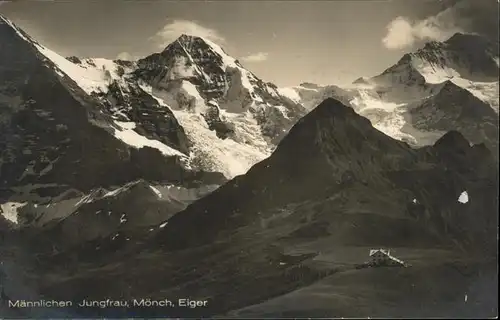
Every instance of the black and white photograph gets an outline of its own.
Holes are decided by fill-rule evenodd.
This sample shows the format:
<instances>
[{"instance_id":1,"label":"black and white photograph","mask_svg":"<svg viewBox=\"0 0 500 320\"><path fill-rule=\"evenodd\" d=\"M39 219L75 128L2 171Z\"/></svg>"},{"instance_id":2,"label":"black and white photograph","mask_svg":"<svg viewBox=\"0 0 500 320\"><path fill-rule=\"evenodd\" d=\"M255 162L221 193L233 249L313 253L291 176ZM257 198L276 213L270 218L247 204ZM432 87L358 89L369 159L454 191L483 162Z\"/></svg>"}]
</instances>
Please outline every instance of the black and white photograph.
<instances>
[{"instance_id":1,"label":"black and white photograph","mask_svg":"<svg viewBox=\"0 0 500 320\"><path fill-rule=\"evenodd\" d=\"M249 319L318 318L497 318L498 314L499 72L499 0L0 0L0 319L185 318Z\"/></svg>"}]
</instances>

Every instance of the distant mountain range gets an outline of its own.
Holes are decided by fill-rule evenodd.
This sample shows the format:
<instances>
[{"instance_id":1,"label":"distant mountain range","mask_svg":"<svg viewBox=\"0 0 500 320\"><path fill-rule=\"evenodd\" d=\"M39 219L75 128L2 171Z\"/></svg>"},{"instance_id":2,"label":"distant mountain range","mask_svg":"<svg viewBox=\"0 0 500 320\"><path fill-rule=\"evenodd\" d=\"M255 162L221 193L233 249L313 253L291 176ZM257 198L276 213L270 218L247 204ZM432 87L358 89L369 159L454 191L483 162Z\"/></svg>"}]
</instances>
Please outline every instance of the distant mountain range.
<instances>
[{"instance_id":1,"label":"distant mountain range","mask_svg":"<svg viewBox=\"0 0 500 320\"><path fill-rule=\"evenodd\" d=\"M488 147L497 150L498 143L499 69L499 59L495 45L481 36L457 33L445 42L430 42L414 53L406 54L394 65L375 77L357 79L352 86L345 88L334 86L320 86L308 83L284 90L292 100L301 103L309 109L315 106L327 97L334 97L348 103L360 114L370 119L376 128L389 135L417 147L433 144L449 130L459 130L472 143L487 143Z\"/></svg>"},{"instance_id":2,"label":"distant mountain range","mask_svg":"<svg viewBox=\"0 0 500 320\"><path fill-rule=\"evenodd\" d=\"M279 88L256 77L214 42L184 34L162 51L136 61L64 58L40 44L6 18L0 17L0 284L2 299L111 300L130 301L129 307L105 308L14 309L0 304L0 314L10 317L341 317L459 317L484 317L496 314L498 192L498 55L481 36L457 34L444 43L432 42L375 77L359 79L349 87L327 86L305 83L293 88ZM412 267L404 268L366 268L369 249L387 247ZM133 299L167 299L207 300L206 308L145 308L132 304Z\"/></svg>"},{"instance_id":3,"label":"distant mountain range","mask_svg":"<svg viewBox=\"0 0 500 320\"><path fill-rule=\"evenodd\" d=\"M282 97L274 85L263 82L226 54L218 45L197 37L182 36L162 51L135 62L117 60L64 58L41 45L6 19L1 19L2 46L1 59L4 82L0 99L2 106L2 121L0 202L9 202L14 211L31 211L29 221L34 219L51 220L46 216L55 215L61 219L61 210L68 214L81 205L92 201L102 187L110 192L139 179L144 179L155 185L172 186L193 190L199 188L211 190L236 175L245 173L253 164L267 157L288 130L306 111L303 107ZM66 208L66 200L78 204L71 211ZM45 206L50 203L52 209Z\"/></svg>"}]
</instances>

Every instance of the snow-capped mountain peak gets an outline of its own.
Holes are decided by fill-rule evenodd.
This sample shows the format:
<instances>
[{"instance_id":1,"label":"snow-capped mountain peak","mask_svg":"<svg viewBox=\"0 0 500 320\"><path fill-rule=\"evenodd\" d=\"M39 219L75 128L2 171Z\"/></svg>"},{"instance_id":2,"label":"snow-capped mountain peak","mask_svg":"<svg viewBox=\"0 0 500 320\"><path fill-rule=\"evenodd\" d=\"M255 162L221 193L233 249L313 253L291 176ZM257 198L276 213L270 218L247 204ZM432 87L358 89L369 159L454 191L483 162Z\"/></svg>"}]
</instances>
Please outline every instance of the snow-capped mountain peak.
<instances>
[{"instance_id":1,"label":"snow-capped mountain peak","mask_svg":"<svg viewBox=\"0 0 500 320\"><path fill-rule=\"evenodd\" d=\"M434 73L434 81L439 81L439 78L449 77L451 78L458 77L474 81L498 81L498 65L496 61L498 54L496 54L492 44L485 38L478 35L457 33L444 42L433 42L427 43L424 47L412 55L412 63L425 77ZM426 79L429 83L431 79Z\"/></svg>"},{"instance_id":2,"label":"snow-capped mountain peak","mask_svg":"<svg viewBox=\"0 0 500 320\"><path fill-rule=\"evenodd\" d=\"M224 172L227 176L244 173L251 165L267 156L289 129L306 111L301 105L278 90L274 84L264 82L229 55L222 47L207 39L189 35L181 35L162 51L138 60L134 75L137 81L143 85L144 89L167 108L171 109L187 130L193 145L199 144L190 155L196 164L203 158L203 163L220 172ZM211 145L206 148L200 146L208 144L209 139ZM221 150L217 155L212 153ZM222 160L223 154L228 155Z\"/></svg>"},{"instance_id":3,"label":"snow-capped mountain peak","mask_svg":"<svg viewBox=\"0 0 500 320\"><path fill-rule=\"evenodd\" d=\"M425 44L425 46L415 52L406 54L393 66L385 70L382 74L371 79L375 84L384 86L398 84L408 86L419 86L423 87L427 84L434 84L441 83L449 79L458 78L465 79L470 81L489 82L498 81L499 68L498 63L498 53L495 49L493 44L481 35L457 33L450 38L443 42L432 41Z\"/></svg>"},{"instance_id":4,"label":"snow-capped mountain peak","mask_svg":"<svg viewBox=\"0 0 500 320\"><path fill-rule=\"evenodd\" d=\"M210 59L213 62L219 63L222 68L241 66L238 61L229 55L221 46L210 40L197 36L183 34L168 46L163 52L169 54L172 47L180 46L185 53L189 56L203 56ZM194 59L191 62L195 63Z\"/></svg>"},{"instance_id":5,"label":"snow-capped mountain peak","mask_svg":"<svg viewBox=\"0 0 500 320\"><path fill-rule=\"evenodd\" d=\"M258 79L254 74L247 70L234 58L228 55L223 48L210 40L199 37L184 34L170 44L160 53L153 54L139 61L136 73L141 79L155 87L168 90L177 83L185 80L194 85L203 99L208 100L217 100L223 97L230 101L236 99L241 103L239 110L231 111L244 111L251 106L252 101L258 104L264 102L266 94L276 98L280 98L278 92L271 86Z\"/></svg>"}]
</instances>

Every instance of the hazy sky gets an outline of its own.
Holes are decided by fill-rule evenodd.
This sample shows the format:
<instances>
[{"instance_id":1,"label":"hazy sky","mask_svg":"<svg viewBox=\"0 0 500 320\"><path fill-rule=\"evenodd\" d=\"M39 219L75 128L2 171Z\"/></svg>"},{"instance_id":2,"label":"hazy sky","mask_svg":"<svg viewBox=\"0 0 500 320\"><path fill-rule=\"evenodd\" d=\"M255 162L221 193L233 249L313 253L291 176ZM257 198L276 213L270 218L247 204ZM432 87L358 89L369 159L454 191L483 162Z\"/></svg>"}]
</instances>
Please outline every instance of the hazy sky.
<instances>
[{"instance_id":1,"label":"hazy sky","mask_svg":"<svg viewBox=\"0 0 500 320\"><path fill-rule=\"evenodd\" d=\"M313 1L227 0L223 1L111 0L68 0L64 1L36 0L0 1L0 13L10 19L44 45L65 56L97 57L112 58L141 57L157 52L182 33L188 33L205 36L222 45L229 54L239 59L246 67L264 80L273 82L280 86L296 85L305 81L323 84L342 84L350 82L359 77L375 75L397 61L403 54L416 48L428 39L443 40L456 31L473 31L497 36L498 10L497 0L379 0Z\"/></svg>"}]
</instances>

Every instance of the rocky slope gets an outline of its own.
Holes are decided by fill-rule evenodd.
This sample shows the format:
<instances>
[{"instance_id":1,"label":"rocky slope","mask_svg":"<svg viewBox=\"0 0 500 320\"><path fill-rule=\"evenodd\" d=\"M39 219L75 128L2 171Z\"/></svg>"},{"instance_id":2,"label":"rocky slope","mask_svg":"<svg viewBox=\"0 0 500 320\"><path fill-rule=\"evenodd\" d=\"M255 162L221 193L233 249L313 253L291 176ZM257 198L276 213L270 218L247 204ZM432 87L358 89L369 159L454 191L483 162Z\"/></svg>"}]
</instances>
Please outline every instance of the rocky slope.
<instances>
[{"instance_id":1,"label":"rocky slope","mask_svg":"<svg viewBox=\"0 0 500 320\"><path fill-rule=\"evenodd\" d=\"M479 281L478 272L488 278L493 267L488 261L496 255L498 169L490 151L483 145L471 145L460 133L453 131L444 135L435 145L415 150L375 129L368 120L336 100L327 99L295 125L270 157L254 166L247 174L237 177L207 196L197 201L134 243L113 244L112 238L74 247L68 253L42 257L33 274L44 296L77 300L84 297L127 299L142 297L156 299L189 297L209 301L206 308L169 308L170 316L206 316L222 314L292 292L300 293L300 288L309 288L315 282L340 281L352 288L365 286L382 276L384 281L373 301L352 299L358 292L316 304L308 313L327 317L338 311L344 316L360 316L366 314L393 315L392 305L406 305L397 315L424 315L430 313L449 316L471 311L466 305L455 304L472 282ZM372 247L395 247L401 258L413 265L407 270L387 272L383 269L359 269ZM164 308L136 308L126 309L68 309L66 314L83 316L108 315L165 316ZM492 295L481 291L475 295L475 310L482 315L489 315L495 305L484 297ZM287 304L285 300L279 309L290 310L287 316L302 316L306 306ZM433 282L413 281L424 275L448 280L448 286L436 286ZM279 317L279 311L256 313L252 315ZM332 295L339 286L324 287L324 294ZM413 286L410 296L390 292L402 292ZM88 269L81 269L82 261L90 264ZM44 237L58 237L52 231ZM95 254L97 245L102 253ZM428 297L433 301L429 310ZM72 270L79 269L76 277Z\"/></svg>"}]
</instances>

